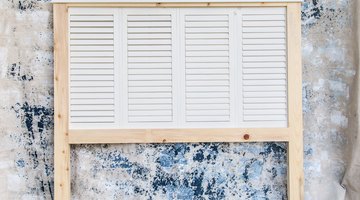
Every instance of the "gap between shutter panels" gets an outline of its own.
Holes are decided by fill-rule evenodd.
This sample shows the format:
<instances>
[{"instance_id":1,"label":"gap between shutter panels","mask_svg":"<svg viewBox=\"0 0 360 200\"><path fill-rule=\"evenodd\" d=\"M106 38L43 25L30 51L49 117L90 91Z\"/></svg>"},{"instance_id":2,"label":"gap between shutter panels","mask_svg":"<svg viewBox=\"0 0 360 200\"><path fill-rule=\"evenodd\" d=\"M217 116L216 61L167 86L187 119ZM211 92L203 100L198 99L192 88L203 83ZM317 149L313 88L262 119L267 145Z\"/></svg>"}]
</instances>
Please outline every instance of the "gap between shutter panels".
<instances>
[{"instance_id":1,"label":"gap between shutter panels","mask_svg":"<svg viewBox=\"0 0 360 200\"><path fill-rule=\"evenodd\" d=\"M236 123L235 127L287 127L287 94L286 33L285 8L241 8L241 42L241 55L242 61L241 78L242 88L236 88L241 92L242 122ZM230 106L231 87L237 87L230 82L230 67L229 21L230 11L212 13L207 8L203 14L184 10L183 23L183 40L184 88L184 127L191 124L201 124L201 127L219 122L220 126L224 126L224 122L231 126L234 119L230 117L230 111L235 108ZM152 126L157 129L161 124L173 122L173 104L174 92L172 76L174 72L173 59L180 60L179 56L172 52L173 26L182 26L172 22L172 13L149 14L145 12L140 14L136 13L127 14L127 37L127 53L128 117L129 123L139 124L156 122ZM70 124L75 128L85 128L91 124L105 128L111 124L116 124L115 113L115 102L114 49L114 14L108 13L94 13L92 8L80 13L70 12ZM183 127L169 126L176 128Z\"/></svg>"}]
</instances>

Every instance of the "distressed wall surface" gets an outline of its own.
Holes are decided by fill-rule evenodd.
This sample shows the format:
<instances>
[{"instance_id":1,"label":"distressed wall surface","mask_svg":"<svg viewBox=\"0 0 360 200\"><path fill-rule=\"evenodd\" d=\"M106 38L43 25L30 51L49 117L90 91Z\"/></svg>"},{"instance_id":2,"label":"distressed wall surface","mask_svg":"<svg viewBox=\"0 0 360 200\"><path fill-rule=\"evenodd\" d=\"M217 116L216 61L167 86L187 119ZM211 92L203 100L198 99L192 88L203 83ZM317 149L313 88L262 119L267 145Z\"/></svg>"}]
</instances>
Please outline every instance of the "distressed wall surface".
<instances>
[{"instance_id":1,"label":"distressed wall surface","mask_svg":"<svg viewBox=\"0 0 360 200\"><path fill-rule=\"evenodd\" d=\"M138 145L82 145L72 148L73 199L258 199L286 199L286 144L275 143L230 144L213 143L208 144ZM53 56L52 11L50 2L45 0L0 0L0 185L0 199L53 199ZM304 138L305 199L311 200L334 199L342 199L344 191L339 184L343 175L346 164L348 143L346 134L348 127L351 89L356 71L354 54L355 50L355 34L353 28L354 4L356 0L306 0L303 5L303 72Z\"/></svg>"}]
</instances>

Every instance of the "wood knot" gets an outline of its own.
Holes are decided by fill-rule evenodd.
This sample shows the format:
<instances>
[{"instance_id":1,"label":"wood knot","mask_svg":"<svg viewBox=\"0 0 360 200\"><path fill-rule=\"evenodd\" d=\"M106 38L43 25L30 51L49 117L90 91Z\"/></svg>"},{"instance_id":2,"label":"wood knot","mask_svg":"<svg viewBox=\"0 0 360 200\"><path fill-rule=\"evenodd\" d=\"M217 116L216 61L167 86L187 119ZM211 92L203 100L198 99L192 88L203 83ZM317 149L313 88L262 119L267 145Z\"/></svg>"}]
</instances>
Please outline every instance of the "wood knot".
<instances>
[{"instance_id":1,"label":"wood knot","mask_svg":"<svg viewBox=\"0 0 360 200\"><path fill-rule=\"evenodd\" d=\"M165 143L166 141L166 139L163 139L162 142Z\"/></svg>"},{"instance_id":2,"label":"wood knot","mask_svg":"<svg viewBox=\"0 0 360 200\"><path fill-rule=\"evenodd\" d=\"M245 139L243 140L249 140L250 139L250 135L248 134L244 134L243 138Z\"/></svg>"},{"instance_id":3,"label":"wood knot","mask_svg":"<svg viewBox=\"0 0 360 200\"><path fill-rule=\"evenodd\" d=\"M56 115L59 117L57 118L61 118L61 114Z\"/></svg>"}]
</instances>

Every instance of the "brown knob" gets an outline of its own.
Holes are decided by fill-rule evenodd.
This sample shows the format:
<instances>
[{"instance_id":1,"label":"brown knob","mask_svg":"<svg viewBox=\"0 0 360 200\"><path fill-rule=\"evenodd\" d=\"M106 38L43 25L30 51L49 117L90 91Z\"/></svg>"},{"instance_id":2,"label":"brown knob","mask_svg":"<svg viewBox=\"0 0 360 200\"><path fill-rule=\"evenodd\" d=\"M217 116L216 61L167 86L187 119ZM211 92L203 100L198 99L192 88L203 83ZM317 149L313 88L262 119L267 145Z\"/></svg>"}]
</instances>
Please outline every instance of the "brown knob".
<instances>
[{"instance_id":1,"label":"brown knob","mask_svg":"<svg viewBox=\"0 0 360 200\"><path fill-rule=\"evenodd\" d=\"M244 134L243 138L246 140L249 140L250 139L250 135L248 134Z\"/></svg>"}]
</instances>

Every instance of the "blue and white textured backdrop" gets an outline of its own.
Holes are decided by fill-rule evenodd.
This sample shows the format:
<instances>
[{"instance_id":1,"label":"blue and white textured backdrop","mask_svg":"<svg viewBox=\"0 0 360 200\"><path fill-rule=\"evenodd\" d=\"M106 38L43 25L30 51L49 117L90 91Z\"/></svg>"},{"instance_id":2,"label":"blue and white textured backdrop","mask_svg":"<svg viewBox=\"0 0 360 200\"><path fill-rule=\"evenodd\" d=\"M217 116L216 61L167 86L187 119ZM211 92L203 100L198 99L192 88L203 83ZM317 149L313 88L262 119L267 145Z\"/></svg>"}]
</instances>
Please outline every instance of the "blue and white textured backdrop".
<instances>
[{"instance_id":1,"label":"blue and white textured backdrop","mask_svg":"<svg viewBox=\"0 0 360 200\"><path fill-rule=\"evenodd\" d=\"M72 177L73 199L272 199L286 199L286 145L281 143L254 143L250 144L202 143L203 144L131 145L79 145L72 148ZM0 0L0 185L0 199L53 199L53 55L52 10L50 0ZM348 141L346 135L350 118L349 114L351 90L356 71L355 64L355 33L353 25L355 13L354 6L356 0L305 0L302 11L303 31L303 96L304 110L305 200L340 199L343 191L339 184L345 170Z\"/></svg>"}]
</instances>

